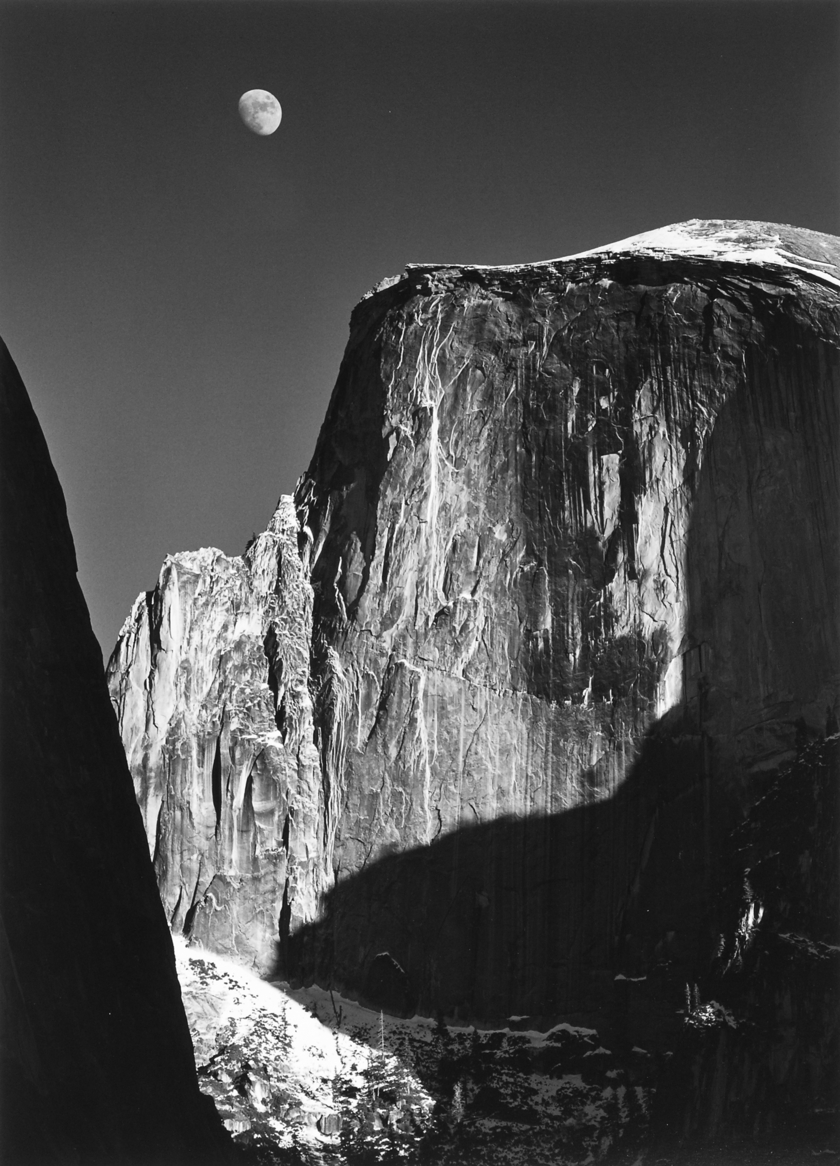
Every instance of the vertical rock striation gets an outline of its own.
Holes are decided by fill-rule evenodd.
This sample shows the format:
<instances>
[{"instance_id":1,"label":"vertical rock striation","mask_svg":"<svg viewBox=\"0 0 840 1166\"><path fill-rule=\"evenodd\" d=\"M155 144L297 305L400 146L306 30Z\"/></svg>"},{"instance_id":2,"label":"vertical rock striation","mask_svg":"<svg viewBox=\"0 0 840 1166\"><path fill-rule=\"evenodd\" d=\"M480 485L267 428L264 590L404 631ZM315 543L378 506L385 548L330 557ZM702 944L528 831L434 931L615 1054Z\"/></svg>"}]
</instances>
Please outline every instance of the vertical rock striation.
<instances>
[{"instance_id":1,"label":"vertical rock striation","mask_svg":"<svg viewBox=\"0 0 840 1166\"><path fill-rule=\"evenodd\" d=\"M216 1114L198 1090L189 1035L176 976L173 951L145 847L143 831L102 674L101 658L76 577L75 555L61 491L42 434L17 371L5 347L0 344L0 515L2 519L0 654L2 661L2 781L0 785L1 870L0 965L2 969L2 1160L10 1166L181 1166L228 1162L228 1141Z\"/></svg>"},{"instance_id":2,"label":"vertical rock striation","mask_svg":"<svg viewBox=\"0 0 840 1166\"><path fill-rule=\"evenodd\" d=\"M739 815L763 793L767 780L836 715L838 643L838 240L767 224L693 221L566 260L511 268L417 266L378 287L355 308L346 355L310 468L256 544L239 560L208 550L167 560L156 591L138 600L110 664L111 690L166 904L174 924L256 965L327 982L389 1007L467 1017L610 1015L632 1035L633 1008L616 1001L616 980L637 982L667 964L671 986L689 978L715 945L713 910L720 848Z\"/></svg>"}]
</instances>

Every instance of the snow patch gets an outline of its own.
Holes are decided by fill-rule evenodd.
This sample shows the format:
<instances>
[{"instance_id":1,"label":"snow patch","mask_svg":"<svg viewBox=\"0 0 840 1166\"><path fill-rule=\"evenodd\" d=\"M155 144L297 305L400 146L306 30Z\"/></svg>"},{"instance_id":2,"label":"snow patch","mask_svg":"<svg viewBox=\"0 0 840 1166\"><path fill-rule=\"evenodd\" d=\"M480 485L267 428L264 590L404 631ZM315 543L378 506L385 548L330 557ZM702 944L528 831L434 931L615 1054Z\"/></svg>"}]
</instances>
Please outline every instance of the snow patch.
<instances>
[{"instance_id":1,"label":"snow patch","mask_svg":"<svg viewBox=\"0 0 840 1166\"><path fill-rule=\"evenodd\" d=\"M787 247L777 226L761 223L694 219L635 235L607 245L565 257L557 262L611 253L660 253L666 255L676 254L702 258L707 257L731 262L779 266L813 276L840 288L840 275L835 264L798 255Z\"/></svg>"}]
</instances>

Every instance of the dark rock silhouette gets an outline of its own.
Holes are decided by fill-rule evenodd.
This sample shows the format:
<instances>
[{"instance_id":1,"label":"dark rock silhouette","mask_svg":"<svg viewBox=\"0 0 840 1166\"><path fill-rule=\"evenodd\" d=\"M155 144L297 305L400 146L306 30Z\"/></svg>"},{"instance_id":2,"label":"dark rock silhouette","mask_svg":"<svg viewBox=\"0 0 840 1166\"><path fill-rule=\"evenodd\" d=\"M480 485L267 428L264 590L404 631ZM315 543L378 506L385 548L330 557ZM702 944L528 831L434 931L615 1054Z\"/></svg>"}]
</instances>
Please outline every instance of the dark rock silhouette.
<instances>
[{"instance_id":1,"label":"dark rock silhouette","mask_svg":"<svg viewBox=\"0 0 840 1166\"><path fill-rule=\"evenodd\" d=\"M0 1155L5 1166L183 1166L229 1162L229 1140L210 1103L199 1093L172 950L117 729L108 700L99 650L76 577L75 555L62 493L41 431L14 363L5 347L0 348L0 464L2 539L0 546L0 625L2 764L0 795L2 922L0 933L3 1002Z\"/></svg>"}]
</instances>

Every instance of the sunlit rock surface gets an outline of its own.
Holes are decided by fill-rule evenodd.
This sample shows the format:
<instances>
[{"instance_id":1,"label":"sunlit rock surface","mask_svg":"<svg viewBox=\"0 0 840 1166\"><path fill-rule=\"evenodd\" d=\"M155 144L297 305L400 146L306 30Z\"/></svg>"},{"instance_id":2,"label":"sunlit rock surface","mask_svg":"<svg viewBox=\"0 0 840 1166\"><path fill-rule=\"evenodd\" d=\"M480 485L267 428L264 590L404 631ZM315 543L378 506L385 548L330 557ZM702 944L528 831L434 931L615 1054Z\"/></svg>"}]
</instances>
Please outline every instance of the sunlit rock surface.
<instances>
[{"instance_id":1,"label":"sunlit rock surface","mask_svg":"<svg viewBox=\"0 0 840 1166\"><path fill-rule=\"evenodd\" d=\"M101 656L76 577L76 560L62 492L25 389L6 348L0 342L0 626L2 766L0 785L0 849L2 1009L2 1076L0 1080L0 1159L9 1166L208 1166L229 1161L228 1141L217 1117L198 1089L173 953L101 667Z\"/></svg>"},{"instance_id":2,"label":"sunlit rock surface","mask_svg":"<svg viewBox=\"0 0 840 1166\"><path fill-rule=\"evenodd\" d=\"M214 549L181 554L166 560L156 591L140 597L125 625L110 664L110 681L165 906L173 928L266 971L273 964L280 917L287 929L316 917L319 893L330 881L323 862L323 795L309 689L312 592L298 555L296 519L291 499L283 499L269 525L242 558L229 558Z\"/></svg>"},{"instance_id":3,"label":"sunlit rock surface","mask_svg":"<svg viewBox=\"0 0 840 1166\"><path fill-rule=\"evenodd\" d=\"M157 590L139 599L110 664L110 687L172 923L247 962L342 989L395 1012L493 1020L524 1012L546 1027L560 1016L598 1017L640 1044L653 1027L665 1040L679 1032L683 990L715 954L715 901L725 839L776 772L836 723L838 656L838 240L803 230L755 223L692 221L565 260L507 268L417 265L378 286L354 311L346 354L316 450L293 504L283 500L269 530L241 560L207 550L167 560ZM649 978L655 992L624 990Z\"/></svg>"}]
</instances>

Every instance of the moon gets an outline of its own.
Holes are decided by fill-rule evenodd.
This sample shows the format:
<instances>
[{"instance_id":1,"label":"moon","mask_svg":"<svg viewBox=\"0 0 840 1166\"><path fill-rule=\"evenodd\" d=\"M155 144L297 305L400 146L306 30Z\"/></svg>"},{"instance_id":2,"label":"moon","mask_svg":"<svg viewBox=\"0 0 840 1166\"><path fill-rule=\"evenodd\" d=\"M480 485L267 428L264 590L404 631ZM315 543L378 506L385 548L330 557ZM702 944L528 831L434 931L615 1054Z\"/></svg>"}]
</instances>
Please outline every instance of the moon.
<instances>
[{"instance_id":1,"label":"moon","mask_svg":"<svg viewBox=\"0 0 840 1166\"><path fill-rule=\"evenodd\" d=\"M240 117L249 130L261 136L266 136L275 132L281 122L282 112L280 104L270 92L259 89L253 89L245 93L240 97L238 105Z\"/></svg>"}]
</instances>

